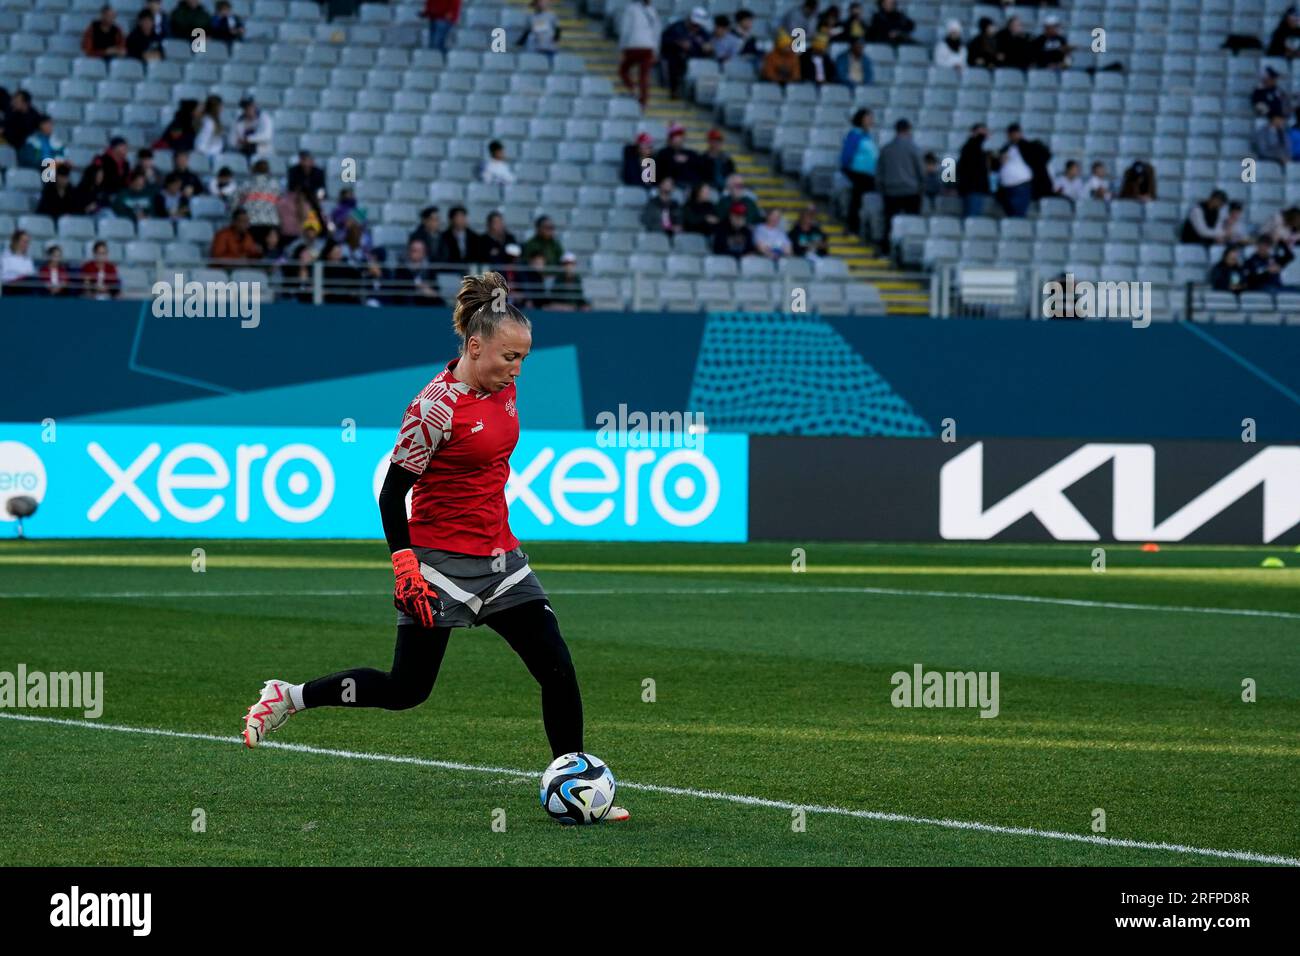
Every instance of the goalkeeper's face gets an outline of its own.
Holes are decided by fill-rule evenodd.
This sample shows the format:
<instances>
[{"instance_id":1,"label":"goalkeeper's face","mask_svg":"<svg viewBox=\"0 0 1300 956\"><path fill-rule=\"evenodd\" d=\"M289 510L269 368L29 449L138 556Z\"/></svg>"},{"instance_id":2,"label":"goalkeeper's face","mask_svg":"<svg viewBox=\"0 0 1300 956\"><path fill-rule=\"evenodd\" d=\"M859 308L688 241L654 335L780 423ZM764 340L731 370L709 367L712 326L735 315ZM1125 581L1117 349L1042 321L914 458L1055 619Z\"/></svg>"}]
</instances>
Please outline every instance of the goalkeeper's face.
<instances>
[{"instance_id":1,"label":"goalkeeper's face","mask_svg":"<svg viewBox=\"0 0 1300 956\"><path fill-rule=\"evenodd\" d=\"M479 352L475 360L475 370L480 389L496 393L513 384L520 374L522 363L531 350L531 334L528 328L515 321L505 321L497 330L495 335L481 342Z\"/></svg>"}]
</instances>

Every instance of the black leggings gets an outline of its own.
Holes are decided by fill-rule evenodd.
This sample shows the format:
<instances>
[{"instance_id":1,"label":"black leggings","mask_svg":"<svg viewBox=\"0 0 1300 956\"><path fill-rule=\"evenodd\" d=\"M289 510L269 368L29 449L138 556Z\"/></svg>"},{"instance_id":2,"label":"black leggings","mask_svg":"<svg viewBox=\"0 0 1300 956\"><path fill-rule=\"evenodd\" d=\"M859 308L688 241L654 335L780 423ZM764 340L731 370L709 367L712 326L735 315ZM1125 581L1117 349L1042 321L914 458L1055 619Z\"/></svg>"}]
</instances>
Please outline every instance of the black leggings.
<instances>
[{"instance_id":1,"label":"black leggings","mask_svg":"<svg viewBox=\"0 0 1300 956\"><path fill-rule=\"evenodd\" d=\"M569 651L560 633L556 617L545 600L538 599L497 612L484 620L487 625L503 636L541 686L543 723L554 757L582 750L582 707L579 687ZM424 702L432 691L449 639L451 628L424 629L415 624L398 626L392 669L389 673L370 668L351 669L309 681L303 687L303 701L307 708L326 706L368 707L402 711Z\"/></svg>"}]
</instances>

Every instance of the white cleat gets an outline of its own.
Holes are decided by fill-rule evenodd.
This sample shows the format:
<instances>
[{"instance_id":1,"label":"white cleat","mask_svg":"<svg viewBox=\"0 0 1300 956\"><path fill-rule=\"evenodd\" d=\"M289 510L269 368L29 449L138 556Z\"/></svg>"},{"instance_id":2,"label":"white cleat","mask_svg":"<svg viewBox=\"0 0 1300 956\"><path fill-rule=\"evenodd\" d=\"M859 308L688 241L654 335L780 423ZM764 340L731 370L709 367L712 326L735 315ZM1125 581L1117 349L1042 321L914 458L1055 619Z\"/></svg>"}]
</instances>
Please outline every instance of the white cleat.
<instances>
[{"instance_id":1,"label":"white cleat","mask_svg":"<svg viewBox=\"0 0 1300 956\"><path fill-rule=\"evenodd\" d=\"M281 680L273 679L265 682L258 702L250 707L244 720L245 728L242 734L246 748L254 748L263 742L268 734L281 728L290 716L295 712L289 695L290 683Z\"/></svg>"},{"instance_id":2,"label":"white cleat","mask_svg":"<svg viewBox=\"0 0 1300 956\"><path fill-rule=\"evenodd\" d=\"M613 805L604 818L604 822L624 822L631 818L628 810L618 805Z\"/></svg>"}]
</instances>

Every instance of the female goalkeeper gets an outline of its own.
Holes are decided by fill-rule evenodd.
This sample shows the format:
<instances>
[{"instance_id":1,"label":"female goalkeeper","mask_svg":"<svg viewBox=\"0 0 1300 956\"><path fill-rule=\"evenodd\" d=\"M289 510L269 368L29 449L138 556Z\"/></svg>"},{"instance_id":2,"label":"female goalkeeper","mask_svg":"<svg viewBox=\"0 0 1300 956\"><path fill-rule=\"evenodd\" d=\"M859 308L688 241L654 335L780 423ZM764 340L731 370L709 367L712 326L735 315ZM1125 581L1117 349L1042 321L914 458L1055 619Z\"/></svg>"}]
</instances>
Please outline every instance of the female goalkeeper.
<instances>
[{"instance_id":1,"label":"female goalkeeper","mask_svg":"<svg viewBox=\"0 0 1300 956\"><path fill-rule=\"evenodd\" d=\"M433 688L452 628L486 624L503 636L541 686L543 723L554 757L583 750L583 718L580 692L571 658L546 594L509 527L504 488L510 472L508 461L519 437L515 381L531 346L531 322L506 302L507 286L498 272L464 277L453 312L453 325L461 341L460 355L446 365L407 407L378 503L396 578L397 636L391 671L362 668L347 670L298 684L270 679L244 719L243 742L252 749L299 711L329 706L407 709L425 701ZM626 820L627 810L614 806L605 819ZM412 489L411 516L407 518L405 498Z\"/></svg>"}]
</instances>

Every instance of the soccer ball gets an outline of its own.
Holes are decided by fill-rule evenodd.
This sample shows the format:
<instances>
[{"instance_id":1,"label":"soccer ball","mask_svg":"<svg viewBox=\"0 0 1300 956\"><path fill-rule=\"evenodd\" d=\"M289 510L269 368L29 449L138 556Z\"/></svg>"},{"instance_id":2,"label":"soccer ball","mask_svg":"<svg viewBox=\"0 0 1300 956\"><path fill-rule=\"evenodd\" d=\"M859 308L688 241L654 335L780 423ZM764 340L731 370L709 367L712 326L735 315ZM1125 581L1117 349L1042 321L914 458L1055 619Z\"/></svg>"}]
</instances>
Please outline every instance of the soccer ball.
<instances>
[{"instance_id":1,"label":"soccer ball","mask_svg":"<svg viewBox=\"0 0 1300 956\"><path fill-rule=\"evenodd\" d=\"M616 790L616 783L612 773L602 760L589 754L577 752L566 754L554 760L542 774L540 792L540 802L549 815L558 822L565 825L597 823L604 819L613 804Z\"/></svg>"}]
</instances>

